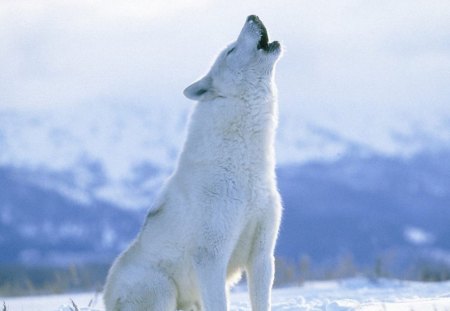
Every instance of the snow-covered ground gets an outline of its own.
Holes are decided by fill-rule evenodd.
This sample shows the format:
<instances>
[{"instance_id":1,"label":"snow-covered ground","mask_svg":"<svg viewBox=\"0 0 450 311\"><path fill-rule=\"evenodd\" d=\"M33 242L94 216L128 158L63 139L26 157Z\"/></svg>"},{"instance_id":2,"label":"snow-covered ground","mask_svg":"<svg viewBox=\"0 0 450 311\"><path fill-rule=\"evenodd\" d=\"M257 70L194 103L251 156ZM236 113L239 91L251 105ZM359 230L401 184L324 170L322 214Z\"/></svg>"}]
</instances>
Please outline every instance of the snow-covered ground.
<instances>
[{"instance_id":1,"label":"snow-covered ground","mask_svg":"<svg viewBox=\"0 0 450 311\"><path fill-rule=\"evenodd\" d=\"M275 289L273 293L273 303L272 310L276 311L303 310L353 310L376 311L380 310L431 311L450 310L450 282L436 283L428 283L408 282L392 280L379 280L375 281L359 278L340 281L310 282L300 287L294 287ZM0 302L4 300L7 311L76 311L76 307L80 311L101 311L103 307L100 295L89 294L76 294L21 298L0 298ZM231 311L244 311L251 310L247 292L236 290L231 295Z\"/></svg>"}]
</instances>

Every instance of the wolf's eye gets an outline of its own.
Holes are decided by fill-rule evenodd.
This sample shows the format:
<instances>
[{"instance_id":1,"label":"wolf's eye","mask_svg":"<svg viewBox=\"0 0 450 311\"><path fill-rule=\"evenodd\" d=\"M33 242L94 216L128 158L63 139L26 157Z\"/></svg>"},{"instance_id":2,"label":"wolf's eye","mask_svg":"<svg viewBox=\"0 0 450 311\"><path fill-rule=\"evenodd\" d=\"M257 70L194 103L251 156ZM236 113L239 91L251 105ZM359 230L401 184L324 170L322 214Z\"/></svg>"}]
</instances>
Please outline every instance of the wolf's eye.
<instances>
[{"instance_id":1,"label":"wolf's eye","mask_svg":"<svg viewBox=\"0 0 450 311\"><path fill-rule=\"evenodd\" d=\"M236 49L234 47L228 51L226 55L228 56L230 54Z\"/></svg>"}]
</instances>

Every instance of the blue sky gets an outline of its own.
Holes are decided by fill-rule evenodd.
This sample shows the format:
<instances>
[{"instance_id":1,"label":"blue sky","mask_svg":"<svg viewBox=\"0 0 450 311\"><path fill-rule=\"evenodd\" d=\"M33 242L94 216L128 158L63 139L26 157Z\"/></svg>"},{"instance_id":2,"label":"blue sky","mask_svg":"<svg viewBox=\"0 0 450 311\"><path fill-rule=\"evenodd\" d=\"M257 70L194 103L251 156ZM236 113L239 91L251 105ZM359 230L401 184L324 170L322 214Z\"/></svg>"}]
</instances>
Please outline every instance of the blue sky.
<instances>
[{"instance_id":1,"label":"blue sky","mask_svg":"<svg viewBox=\"0 0 450 311\"><path fill-rule=\"evenodd\" d=\"M170 112L184 111L192 104L182 96L182 89L205 72L216 54L229 42L235 39L248 14L258 14L268 27L271 38L282 41L286 51L278 66L277 79L279 90L282 133L286 146L302 143L303 138L320 132L336 135L333 139L361 145L386 153L408 153L425 141L450 142L450 2L445 0L417 1L257 1L163 0L145 1L23 1L4 0L0 4L0 109L23 111L69 109L89 110L90 105L102 103L131 103L146 106L160 106Z\"/></svg>"}]
</instances>

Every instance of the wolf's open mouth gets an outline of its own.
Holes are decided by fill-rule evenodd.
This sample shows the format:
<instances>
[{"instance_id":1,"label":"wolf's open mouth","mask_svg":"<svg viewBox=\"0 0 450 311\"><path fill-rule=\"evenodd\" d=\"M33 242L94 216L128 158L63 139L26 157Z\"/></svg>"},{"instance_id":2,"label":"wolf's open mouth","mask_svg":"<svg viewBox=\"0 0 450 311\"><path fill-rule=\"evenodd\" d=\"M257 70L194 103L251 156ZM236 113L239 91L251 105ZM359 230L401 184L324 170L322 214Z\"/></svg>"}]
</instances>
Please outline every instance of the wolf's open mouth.
<instances>
[{"instance_id":1,"label":"wolf's open mouth","mask_svg":"<svg viewBox=\"0 0 450 311\"><path fill-rule=\"evenodd\" d=\"M261 35L260 39L257 44L257 49L261 49L267 52L271 52L275 50L280 46L278 42L276 41L269 43L269 39L267 30L266 28L260 19L255 15L252 15L247 18L247 21L251 21L257 25L261 33Z\"/></svg>"}]
</instances>

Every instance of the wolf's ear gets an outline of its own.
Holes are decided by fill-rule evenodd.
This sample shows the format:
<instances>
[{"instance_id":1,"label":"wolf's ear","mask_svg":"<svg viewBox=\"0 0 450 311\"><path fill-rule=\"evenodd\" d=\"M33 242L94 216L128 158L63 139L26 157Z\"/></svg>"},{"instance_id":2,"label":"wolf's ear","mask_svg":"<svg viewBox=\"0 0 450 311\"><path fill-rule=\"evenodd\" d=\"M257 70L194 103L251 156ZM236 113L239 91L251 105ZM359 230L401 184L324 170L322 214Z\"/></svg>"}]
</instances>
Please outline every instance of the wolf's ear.
<instances>
[{"instance_id":1,"label":"wolf's ear","mask_svg":"<svg viewBox=\"0 0 450 311\"><path fill-rule=\"evenodd\" d=\"M206 100L210 100L216 97L216 93L212 85L212 80L209 76L205 76L205 77L194 83L186 88L183 93L188 98L194 100L201 101Z\"/></svg>"}]
</instances>

